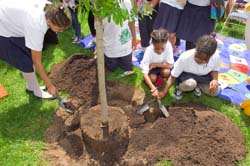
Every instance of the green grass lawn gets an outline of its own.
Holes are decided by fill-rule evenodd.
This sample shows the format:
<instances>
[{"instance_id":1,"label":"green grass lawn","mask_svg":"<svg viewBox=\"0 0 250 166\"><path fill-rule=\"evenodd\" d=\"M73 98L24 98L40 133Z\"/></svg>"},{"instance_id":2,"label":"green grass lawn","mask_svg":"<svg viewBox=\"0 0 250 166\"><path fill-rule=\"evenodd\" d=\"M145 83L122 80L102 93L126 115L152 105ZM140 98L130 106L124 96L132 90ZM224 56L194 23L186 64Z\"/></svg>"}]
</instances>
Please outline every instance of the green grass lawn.
<instances>
[{"instance_id":1,"label":"green grass lawn","mask_svg":"<svg viewBox=\"0 0 250 166\"><path fill-rule=\"evenodd\" d=\"M44 133L53 120L53 114L58 105L56 101L38 100L31 95L25 93L25 82L20 72L15 69L4 62L0 61L0 82L5 87L9 94L9 96L3 99L0 99L0 166L34 166L49 165L46 161L44 152L45 146L44 137ZM203 95L199 99L195 98L192 94L184 95L184 98L179 102L191 102L202 103L224 113L228 117L239 126L245 138L246 142L247 157L245 161L238 162L238 165L250 166L250 117L246 117L240 108L232 104L220 99ZM60 44L54 46L50 46L45 50L43 58L43 63L47 71L50 71L52 64L60 62L75 53L93 54L91 52L87 51L80 47L71 44L72 31L71 29L59 34L59 38ZM135 69L136 73L122 80L118 80L117 77L121 73L120 69L106 77L110 80L120 81L124 83L132 84L137 87L142 86L145 88L145 84L141 83L142 77L139 69ZM222 33L224 34L239 38L243 38L243 28L239 33L233 32L227 29ZM170 95L162 100L165 105L176 102ZM167 162L162 162L157 164L157 166L162 166L171 165ZM83 30L87 35L88 31L86 27L83 27ZM216 26L218 32L220 29L221 25ZM174 89L172 87L169 94L172 94Z\"/></svg>"}]
</instances>

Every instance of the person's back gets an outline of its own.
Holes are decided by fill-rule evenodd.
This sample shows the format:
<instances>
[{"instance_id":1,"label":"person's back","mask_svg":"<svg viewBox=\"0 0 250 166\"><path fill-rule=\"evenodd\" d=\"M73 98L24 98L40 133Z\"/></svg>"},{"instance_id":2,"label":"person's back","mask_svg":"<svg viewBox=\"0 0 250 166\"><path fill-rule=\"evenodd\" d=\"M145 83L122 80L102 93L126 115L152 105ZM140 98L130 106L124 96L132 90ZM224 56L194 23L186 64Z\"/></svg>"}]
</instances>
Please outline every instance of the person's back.
<instances>
[{"instance_id":1,"label":"person's back","mask_svg":"<svg viewBox=\"0 0 250 166\"><path fill-rule=\"evenodd\" d=\"M46 3L50 3L49 2L44 0L40 1L36 0L25 0L21 1L17 0L2 0L0 4L0 12L2 16L0 18L0 36L9 37L25 37L25 41L27 46L32 49L37 50L41 50L42 48L42 44L41 42L34 42L34 40L39 41L43 39L44 35L48 29L45 16L44 11L39 9L45 7Z\"/></svg>"},{"instance_id":2,"label":"person's back","mask_svg":"<svg viewBox=\"0 0 250 166\"><path fill-rule=\"evenodd\" d=\"M43 0L0 0L0 59L11 65L21 71L23 76L26 81L26 91L33 93L35 97L46 99L54 99L57 93L56 88L50 80L43 66L42 61L42 52L44 36L48 28L50 28L55 32L61 32L68 28L71 23L70 15L68 10L60 3L56 3L52 4L51 2ZM41 78L44 82L47 88L48 92L44 92L44 87L40 87L35 73L34 68L38 72Z\"/></svg>"},{"instance_id":3,"label":"person's back","mask_svg":"<svg viewBox=\"0 0 250 166\"><path fill-rule=\"evenodd\" d=\"M131 40L131 34L129 28L129 21L127 20L124 21L122 26L120 25L118 25L112 20L109 22L106 18L103 22L104 30L103 36L104 42L104 51L106 56L111 57L121 57L126 55L132 52L132 43L130 42ZM130 11L132 7L130 3L125 0L123 5L122 3L122 7L124 8L126 8Z\"/></svg>"},{"instance_id":4,"label":"person's back","mask_svg":"<svg viewBox=\"0 0 250 166\"><path fill-rule=\"evenodd\" d=\"M106 18L103 22L104 31L103 32L103 36L105 60L105 64L107 68L111 71L113 71L117 68L119 67L125 71L131 71L133 66L132 63L132 49L135 49L136 45L136 41L135 32L134 22L129 22L128 20L124 21L122 26L115 24L115 22L111 19L110 23ZM124 0L124 1L121 5L121 7L127 9L129 12L132 8L130 0Z\"/></svg>"}]
</instances>

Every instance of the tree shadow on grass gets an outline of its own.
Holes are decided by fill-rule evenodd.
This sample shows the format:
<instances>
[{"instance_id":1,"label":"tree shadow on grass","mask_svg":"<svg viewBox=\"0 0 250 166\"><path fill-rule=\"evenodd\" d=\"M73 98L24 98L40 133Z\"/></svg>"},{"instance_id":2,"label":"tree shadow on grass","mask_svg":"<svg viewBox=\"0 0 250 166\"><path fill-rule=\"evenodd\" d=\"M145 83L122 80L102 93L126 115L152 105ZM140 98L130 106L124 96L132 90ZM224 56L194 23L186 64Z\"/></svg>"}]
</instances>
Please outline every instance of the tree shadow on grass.
<instances>
[{"instance_id":1,"label":"tree shadow on grass","mask_svg":"<svg viewBox=\"0 0 250 166\"><path fill-rule=\"evenodd\" d=\"M43 101L34 97L33 94L28 94L29 96L29 102L23 105L17 107L14 105L9 108L1 112L0 113L0 132L1 138L6 139L8 139L8 141L18 141L22 140L43 141L44 139L44 133L51 121L53 116L52 116L54 109L55 111L55 107L54 100L53 103L47 103L52 101Z\"/></svg>"}]
</instances>

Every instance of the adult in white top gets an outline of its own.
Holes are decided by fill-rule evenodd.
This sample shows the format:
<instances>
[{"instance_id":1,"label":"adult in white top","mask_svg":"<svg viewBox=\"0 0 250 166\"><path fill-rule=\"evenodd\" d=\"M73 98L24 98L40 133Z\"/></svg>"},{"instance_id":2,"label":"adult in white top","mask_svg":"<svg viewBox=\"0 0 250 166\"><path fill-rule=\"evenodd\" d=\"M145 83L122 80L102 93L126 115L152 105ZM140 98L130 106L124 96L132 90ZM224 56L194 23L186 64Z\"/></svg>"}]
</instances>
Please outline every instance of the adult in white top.
<instances>
[{"instance_id":1,"label":"adult in white top","mask_svg":"<svg viewBox=\"0 0 250 166\"><path fill-rule=\"evenodd\" d=\"M219 65L220 59L219 54L215 54L217 47L217 43L214 37L209 36L205 35L198 39L196 46L196 49L190 50L183 53L175 63L170 76L164 89L160 94L154 94L156 95L165 96L171 86L177 78L177 84L175 94L176 99L181 99L182 95L182 92L187 91L194 91L195 96L200 96L201 94L200 88L204 93L214 96L218 94L218 77Z\"/></svg>"},{"instance_id":2,"label":"adult in white top","mask_svg":"<svg viewBox=\"0 0 250 166\"><path fill-rule=\"evenodd\" d=\"M162 78L167 78L170 74L170 69L172 66L174 62L173 54L173 50L171 45L168 41L168 34L166 30L162 29L158 30L154 30L151 34L152 44L148 47L147 47L142 61L140 66L142 70L143 75L145 82L151 90L152 94L157 93L157 79Z\"/></svg>"},{"instance_id":3,"label":"adult in white top","mask_svg":"<svg viewBox=\"0 0 250 166\"><path fill-rule=\"evenodd\" d=\"M48 77L44 68L42 64L42 52L44 35L49 27L56 32L60 32L64 30L70 26L71 22L71 17L69 11L61 4L52 4L48 1L44 0L1 0L0 3L0 59L5 61L11 65L15 67L21 71L27 83L27 91L33 92L36 97L42 98L53 99L57 92L56 87L52 83ZM39 85L35 74L33 65L41 77L48 89L48 93L42 90Z\"/></svg>"},{"instance_id":4,"label":"adult in white top","mask_svg":"<svg viewBox=\"0 0 250 166\"><path fill-rule=\"evenodd\" d=\"M128 71L132 70L133 65L132 64L132 50L136 48L136 40L135 27L134 22L130 22L129 20L124 21L122 26L117 24L111 19L110 23L106 18L103 22L104 31L103 32L103 36L105 60L105 64L107 68L111 71L113 71L117 68L119 67L124 70ZM122 8L126 8L129 12L132 8L130 0L124 0L122 4L120 4Z\"/></svg>"}]
</instances>

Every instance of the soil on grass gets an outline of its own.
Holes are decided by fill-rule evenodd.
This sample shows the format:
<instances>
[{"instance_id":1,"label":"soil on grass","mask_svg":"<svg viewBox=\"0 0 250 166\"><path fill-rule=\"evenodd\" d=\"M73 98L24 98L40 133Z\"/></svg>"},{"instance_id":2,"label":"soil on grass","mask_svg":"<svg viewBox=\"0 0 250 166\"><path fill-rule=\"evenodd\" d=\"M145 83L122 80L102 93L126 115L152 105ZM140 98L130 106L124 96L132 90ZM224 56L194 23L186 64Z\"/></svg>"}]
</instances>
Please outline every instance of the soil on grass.
<instances>
[{"instance_id":1,"label":"soil on grass","mask_svg":"<svg viewBox=\"0 0 250 166\"><path fill-rule=\"evenodd\" d=\"M101 127L101 109L99 104L96 65L95 61L83 55L75 55L63 62L53 66L50 76L60 91L68 91L71 96L67 103L75 113L71 114L66 112L61 108L58 108L55 113L53 123L47 130L45 134L46 142L46 154L51 165L60 166L146 166L150 166L160 161L167 160L171 161L175 165L205 165L209 166L234 165L237 161L245 159L245 144L243 136L238 127L230 120L221 113L217 111L202 105L192 104L185 104L168 106L170 116L165 119L156 106L152 108L142 116L135 114L136 110L144 101L148 101L143 91L130 86L113 82L107 82L107 93L109 116L109 128L108 133L105 127Z\"/></svg>"}]
</instances>

